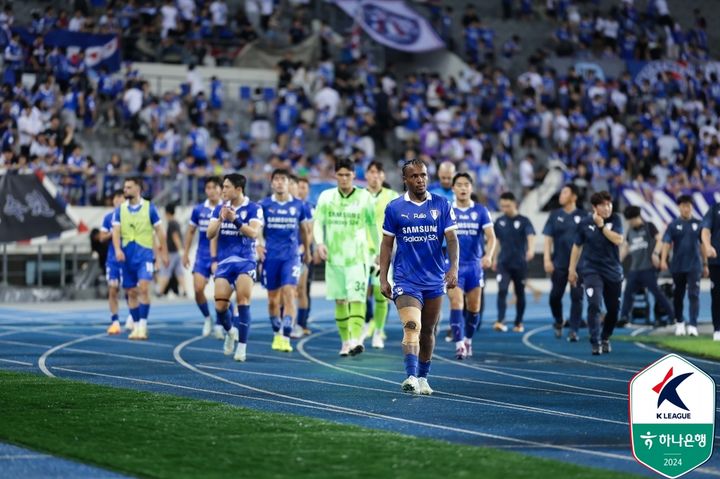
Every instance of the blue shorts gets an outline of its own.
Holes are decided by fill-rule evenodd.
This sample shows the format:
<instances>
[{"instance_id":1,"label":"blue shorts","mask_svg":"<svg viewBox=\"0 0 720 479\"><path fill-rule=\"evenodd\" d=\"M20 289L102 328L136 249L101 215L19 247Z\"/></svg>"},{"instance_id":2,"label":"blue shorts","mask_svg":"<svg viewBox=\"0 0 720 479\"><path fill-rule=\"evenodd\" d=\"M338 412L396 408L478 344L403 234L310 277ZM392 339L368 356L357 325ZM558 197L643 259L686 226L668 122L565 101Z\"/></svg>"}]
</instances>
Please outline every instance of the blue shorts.
<instances>
[{"instance_id":1,"label":"blue shorts","mask_svg":"<svg viewBox=\"0 0 720 479\"><path fill-rule=\"evenodd\" d=\"M122 266L119 262L111 260L106 262L106 278L108 285L113 286L119 286L122 281Z\"/></svg>"},{"instance_id":2,"label":"blue shorts","mask_svg":"<svg viewBox=\"0 0 720 479\"><path fill-rule=\"evenodd\" d=\"M411 296L419 301L422 307L424 304L425 300L430 300L442 296L446 293L446 287L445 285L434 287L428 287L426 288L401 281L396 280L392 290L392 297L393 301L396 301L398 297L405 295Z\"/></svg>"},{"instance_id":3,"label":"blue shorts","mask_svg":"<svg viewBox=\"0 0 720 479\"><path fill-rule=\"evenodd\" d=\"M152 281L154 272L154 258L152 250L146 249L141 250L136 250L131 254L126 254L126 259L124 263L121 263L122 267L121 275L123 289L135 288L141 280Z\"/></svg>"},{"instance_id":4,"label":"blue shorts","mask_svg":"<svg viewBox=\"0 0 720 479\"><path fill-rule=\"evenodd\" d=\"M484 287L484 273L479 263L460 263L458 274L458 287L465 292L468 292L478 287Z\"/></svg>"},{"instance_id":5,"label":"blue shorts","mask_svg":"<svg viewBox=\"0 0 720 479\"><path fill-rule=\"evenodd\" d=\"M212 276L211 267L211 261L209 257L205 258L201 257L197 257L193 266L192 272L193 274L197 273L207 279Z\"/></svg>"},{"instance_id":6,"label":"blue shorts","mask_svg":"<svg viewBox=\"0 0 720 479\"><path fill-rule=\"evenodd\" d=\"M298 256L294 258L285 260L271 259L267 259L263 262L262 275L262 283L265 288L270 291L274 291L283 286L290 285L294 286L297 285L301 270L301 264Z\"/></svg>"},{"instance_id":7,"label":"blue shorts","mask_svg":"<svg viewBox=\"0 0 720 479\"><path fill-rule=\"evenodd\" d=\"M255 281L256 275L256 262L253 260L241 260L239 261L226 261L218 264L215 274L215 279L225 279L232 285L234 285L240 275L245 274L249 276Z\"/></svg>"}]
</instances>

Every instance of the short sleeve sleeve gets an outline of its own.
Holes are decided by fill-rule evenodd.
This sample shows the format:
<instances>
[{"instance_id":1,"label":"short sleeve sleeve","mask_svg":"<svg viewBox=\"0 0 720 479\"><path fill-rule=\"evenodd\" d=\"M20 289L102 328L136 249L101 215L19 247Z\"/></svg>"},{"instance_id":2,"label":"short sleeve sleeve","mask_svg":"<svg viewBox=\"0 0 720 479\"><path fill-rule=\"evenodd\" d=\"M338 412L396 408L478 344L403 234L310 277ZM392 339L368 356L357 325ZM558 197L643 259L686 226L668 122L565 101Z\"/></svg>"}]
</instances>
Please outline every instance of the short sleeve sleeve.
<instances>
[{"instance_id":1,"label":"short sleeve sleeve","mask_svg":"<svg viewBox=\"0 0 720 479\"><path fill-rule=\"evenodd\" d=\"M712 207L707 210L707 211L702 220L701 226L703 229L707 229L711 231L712 231L713 215L714 212L716 208Z\"/></svg>"},{"instance_id":2,"label":"short sleeve sleeve","mask_svg":"<svg viewBox=\"0 0 720 479\"><path fill-rule=\"evenodd\" d=\"M161 222L160 217L157 209L154 204L151 203L149 207L149 214L150 220L152 225L155 226Z\"/></svg>"},{"instance_id":3,"label":"short sleeve sleeve","mask_svg":"<svg viewBox=\"0 0 720 479\"><path fill-rule=\"evenodd\" d=\"M392 203L389 203L386 207L385 211L384 220L382 228L383 234L390 236L395 236L397 232L396 227L396 223L394 215L394 209L391 207Z\"/></svg>"},{"instance_id":4,"label":"short sleeve sleeve","mask_svg":"<svg viewBox=\"0 0 720 479\"><path fill-rule=\"evenodd\" d=\"M121 216L120 211L120 207L119 207L114 210L112 218L112 224L115 225L120 225L120 220Z\"/></svg>"},{"instance_id":5,"label":"short sleeve sleeve","mask_svg":"<svg viewBox=\"0 0 720 479\"><path fill-rule=\"evenodd\" d=\"M252 221L257 221L263 223L264 216L262 208L256 203L251 203L248 208L248 215L247 220L249 224Z\"/></svg>"},{"instance_id":6,"label":"short sleeve sleeve","mask_svg":"<svg viewBox=\"0 0 720 479\"><path fill-rule=\"evenodd\" d=\"M577 229L574 240L574 244L578 246L580 246L584 245L586 238L585 239L586 231L586 226L585 222L581 222L578 228Z\"/></svg>"},{"instance_id":7,"label":"short sleeve sleeve","mask_svg":"<svg viewBox=\"0 0 720 479\"><path fill-rule=\"evenodd\" d=\"M195 227L199 226L200 217L199 219L200 213L200 209L201 208L198 207L194 208L191 214L191 216L189 220L189 225Z\"/></svg>"},{"instance_id":8,"label":"short sleeve sleeve","mask_svg":"<svg viewBox=\"0 0 720 479\"><path fill-rule=\"evenodd\" d=\"M543 229L543 235L552 237L554 233L554 226L553 228L555 216L552 212L548 217Z\"/></svg>"},{"instance_id":9,"label":"short sleeve sleeve","mask_svg":"<svg viewBox=\"0 0 720 479\"><path fill-rule=\"evenodd\" d=\"M488 227L493 227L493 223L491 215L489 211L486 207L483 206L480 210L480 224L483 229L490 228Z\"/></svg>"},{"instance_id":10,"label":"short sleeve sleeve","mask_svg":"<svg viewBox=\"0 0 720 479\"><path fill-rule=\"evenodd\" d=\"M443 215L443 231L445 232L458 229L455 212L454 210L448 201L445 201L443 206L444 210Z\"/></svg>"},{"instance_id":11,"label":"short sleeve sleeve","mask_svg":"<svg viewBox=\"0 0 720 479\"><path fill-rule=\"evenodd\" d=\"M210 216L211 221L215 220L215 221L219 220L220 216L220 212L222 208L222 203L214 208Z\"/></svg>"},{"instance_id":12,"label":"short sleeve sleeve","mask_svg":"<svg viewBox=\"0 0 720 479\"><path fill-rule=\"evenodd\" d=\"M104 232L110 232L112 229L112 220L114 215L115 214L111 212L104 217L103 220L101 227L101 231Z\"/></svg>"},{"instance_id":13,"label":"short sleeve sleeve","mask_svg":"<svg viewBox=\"0 0 720 479\"><path fill-rule=\"evenodd\" d=\"M672 239L671 234L672 229L675 225L675 221L672 221L667 227L664 233L662 238L662 242L667 243L672 243Z\"/></svg>"},{"instance_id":14,"label":"short sleeve sleeve","mask_svg":"<svg viewBox=\"0 0 720 479\"><path fill-rule=\"evenodd\" d=\"M623 227L622 222L618 216L617 215L613 215L610 219L611 219L611 224L610 222L611 230L619 234L624 234L624 230Z\"/></svg>"},{"instance_id":15,"label":"short sleeve sleeve","mask_svg":"<svg viewBox=\"0 0 720 479\"><path fill-rule=\"evenodd\" d=\"M525 218L525 232L526 236L533 235L536 233L531 221L527 218Z\"/></svg>"}]
</instances>

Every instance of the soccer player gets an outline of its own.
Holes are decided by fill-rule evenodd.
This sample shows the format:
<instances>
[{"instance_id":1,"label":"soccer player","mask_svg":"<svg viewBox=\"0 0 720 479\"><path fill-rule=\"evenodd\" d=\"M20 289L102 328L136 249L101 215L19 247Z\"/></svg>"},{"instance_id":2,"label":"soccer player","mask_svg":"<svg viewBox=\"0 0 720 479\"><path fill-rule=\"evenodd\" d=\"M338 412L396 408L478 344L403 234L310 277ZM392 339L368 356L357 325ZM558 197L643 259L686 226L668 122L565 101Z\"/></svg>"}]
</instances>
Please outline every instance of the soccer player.
<instances>
[{"instance_id":1,"label":"soccer player","mask_svg":"<svg viewBox=\"0 0 720 479\"><path fill-rule=\"evenodd\" d=\"M496 242L493 223L489 212L485 206L474 203L471 199L473 187L472 177L467 173L457 173L453 179L453 191L456 199L452 206L457 220L457 235L459 243L459 269L457 287L449 290L448 295L451 303L450 324L456 348L456 358L460 360L472 356L472 338L481 321L480 313L484 280L483 268L491 268ZM463 305L466 305L467 313L463 326ZM486 240L489 246L485 247Z\"/></svg>"},{"instance_id":2,"label":"soccer player","mask_svg":"<svg viewBox=\"0 0 720 479\"><path fill-rule=\"evenodd\" d=\"M699 300L701 275L708 276L708 269L706 260L701 253L701 240L700 235L702 228L701 221L692 216L693 201L690 195L680 195L677 200L680 216L672 221L667 227L662 240L662 247L660 261L660 270L665 271L670 270L674 285L673 298L676 326L675 335L680 336L698 336L697 323L699 312ZM684 299L686 290L689 302L689 323L687 327L683 317L684 305ZM670 265L668 268L668 258L671 248L673 253Z\"/></svg>"},{"instance_id":3,"label":"soccer player","mask_svg":"<svg viewBox=\"0 0 720 479\"><path fill-rule=\"evenodd\" d=\"M250 324L250 298L256 274L255 244L263 224L263 212L259 205L250 201L244 193L247 179L242 174L232 173L224 176L222 187L223 203L215 208L209 221L206 234L210 241L211 263L215 271L215 306L218 319L226 332L224 347L224 355L232 355L236 342L238 342L234 357L236 361L245 361ZM229 310L233 286L236 293L238 316L233 316Z\"/></svg>"},{"instance_id":4,"label":"soccer player","mask_svg":"<svg viewBox=\"0 0 720 479\"><path fill-rule=\"evenodd\" d=\"M380 257L380 281L383 294L395 302L403 328L402 346L406 376L401 388L407 392L428 395L433 392L427 381L435 343L435 337L443 297L447 288L452 289L458 284L459 252L455 214L449 202L443 197L430 194L427 190L427 168L421 160L413 159L404 164L402 174L407 191L405 195L390 202L386 208ZM393 286L387 281L393 247L396 243L397 248L393 262ZM447 267L442 249L443 238L445 237L449 262Z\"/></svg>"},{"instance_id":5,"label":"soccer player","mask_svg":"<svg viewBox=\"0 0 720 479\"><path fill-rule=\"evenodd\" d=\"M583 284L588 302L587 317L592 351L593 355L606 354L612 352L609 340L617 323L620 298L622 290L623 271L619 255L619 247L624 241L622 224L619 217L613 213L612 198L607 191L593 193L590 200L594 212L581 220L571 253L568 277L571 286L578 286L578 263L582 254L582 270ZM606 314L601 328L599 315L604 301Z\"/></svg>"},{"instance_id":6,"label":"soccer player","mask_svg":"<svg viewBox=\"0 0 720 479\"><path fill-rule=\"evenodd\" d=\"M573 184L567 184L561 189L559 198L560 208L553 210L549 216L543 230L545 238L544 247L544 266L545 272L551 275L552 286L549 298L549 304L554 320L554 330L556 338L561 338L564 323L562 299L565 293L568 281L568 270L571 251L580 222L586 216L586 212L577 207L577 200L579 193L577 186ZM581 321L583 301L583 292L581 286L570 287L571 306L570 311L570 332L568 336L568 341L577 342Z\"/></svg>"},{"instance_id":7,"label":"soccer player","mask_svg":"<svg viewBox=\"0 0 720 479\"><path fill-rule=\"evenodd\" d=\"M499 246L495 251L493 270L497 271L498 292L497 301L498 318L493 330L507 332L507 327L504 323L509 285L512 280L516 297L516 317L513 332L524 332L523 319L526 304L525 287L528 270L528 263L535 255L535 231L529 219L518 212L517 203L514 193L506 192L500 195L500 207L503 215L496 220L494 226Z\"/></svg>"},{"instance_id":8,"label":"soccer player","mask_svg":"<svg viewBox=\"0 0 720 479\"><path fill-rule=\"evenodd\" d=\"M107 335L116 335L121 333L121 328L118 315L119 309L119 302L118 297L122 276L121 265L116 260L114 247L111 245L108 249L106 261L106 276L108 287L108 300L111 317L111 323L107 330ZM122 190L118 190L113 193L113 210L105 215L102 223L100 240L103 242L112 241L112 221L115 209L121 205L125 198Z\"/></svg>"},{"instance_id":9,"label":"soccer player","mask_svg":"<svg viewBox=\"0 0 720 479\"><path fill-rule=\"evenodd\" d=\"M218 339L224 339L224 328L218 323L213 326L213 321L210 313L205 294L205 288L212 274L212 266L210 250L210 242L207 236L207 228L213 211L221 202L222 187L220 177L212 176L205 180L205 188L206 200L193 208L185 237L183 263L186 268L190 267L189 251L196 231L199 231L198 244L192 269L195 300L204 320L202 335L206 337L214 331L214 336Z\"/></svg>"},{"instance_id":10,"label":"soccer player","mask_svg":"<svg viewBox=\"0 0 720 479\"><path fill-rule=\"evenodd\" d=\"M157 249L160 259L165 266L169 264L165 241L165 233L157 210L154 204L142 198L142 179L138 177L125 178L123 190L126 201L116 208L113 218L113 234L112 238L116 259L122 266L122 285L128 294L128 303L135 325L128 338L134 340L144 340L148 339L147 324L150 307L150 286L155 268L154 247L157 241Z\"/></svg>"},{"instance_id":11,"label":"soccer player","mask_svg":"<svg viewBox=\"0 0 720 479\"><path fill-rule=\"evenodd\" d=\"M630 260L620 317L627 322L633 303L634 294L641 288L645 288L653 294L656 303L660 304L670 317L674 317L673 306L658 286L657 275L657 269L660 265L661 238L659 232L654 224L643 222L640 208L636 206L626 206L624 215L629 227L627 233L626 240L621 247L620 258L622 262L629 254Z\"/></svg>"},{"instance_id":12,"label":"soccer player","mask_svg":"<svg viewBox=\"0 0 720 479\"><path fill-rule=\"evenodd\" d=\"M308 321L311 305L310 291L311 287L314 258L313 240L312 236L313 228L313 224L312 220L315 208L309 200L310 189L308 178L298 178L294 186L291 177L291 194L295 197L299 199L304 203L306 210L307 221L302 224L306 227L306 233L309 237L310 249L308 250L303 249L301 253L301 273L298 281L297 290L297 320L296 322L297 330L293 336L298 337L311 334L311 330L308 327Z\"/></svg>"},{"instance_id":13,"label":"soccer player","mask_svg":"<svg viewBox=\"0 0 720 479\"><path fill-rule=\"evenodd\" d=\"M364 352L364 346L359 342L365 318L365 303L369 273L369 263L376 253L378 243L373 201L369 191L354 186L353 181L355 177L353 162L345 159L336 161L335 170L338 187L321 192L316 208L313 232L319 257L326 261L325 274L328 299L335 301L335 318L342 343L340 356L356 355Z\"/></svg>"},{"instance_id":14,"label":"soccer player","mask_svg":"<svg viewBox=\"0 0 720 479\"><path fill-rule=\"evenodd\" d=\"M307 251L310 247L307 230L303 224L309 220L304 202L290 195L289 190L290 173L284 169L275 169L271 175L271 186L273 194L259 203L263 211L264 225L262 232L264 244L258 247L258 260L262 262L262 283L268 291L268 307L271 325L275 334L271 349L286 352L293 352L290 337L295 319L295 298L296 288L301 269L298 248L299 240ZM281 321L281 306L284 315ZM310 256L305 256L305 261L309 260Z\"/></svg>"},{"instance_id":15,"label":"soccer player","mask_svg":"<svg viewBox=\"0 0 720 479\"><path fill-rule=\"evenodd\" d=\"M381 292L379 277L379 257L375 257L371 266L369 283L365 330L362 339L367 335L372 334L372 348L384 349L384 329L389 307L388 299ZM380 161L371 161L366 169L367 191L371 194L375 209L375 216L378 232L378 238L382 238L382 227L384 219L385 209L389 202L398 196L396 192L383 186L385 179L384 167Z\"/></svg>"},{"instance_id":16,"label":"soccer player","mask_svg":"<svg viewBox=\"0 0 720 479\"><path fill-rule=\"evenodd\" d=\"M708 209L703 218L701 236L705 254L708 259L709 273L711 284L711 313L714 331L713 336L713 341L720 341L720 259L717 252L720 250L720 203L716 203Z\"/></svg>"}]
</instances>

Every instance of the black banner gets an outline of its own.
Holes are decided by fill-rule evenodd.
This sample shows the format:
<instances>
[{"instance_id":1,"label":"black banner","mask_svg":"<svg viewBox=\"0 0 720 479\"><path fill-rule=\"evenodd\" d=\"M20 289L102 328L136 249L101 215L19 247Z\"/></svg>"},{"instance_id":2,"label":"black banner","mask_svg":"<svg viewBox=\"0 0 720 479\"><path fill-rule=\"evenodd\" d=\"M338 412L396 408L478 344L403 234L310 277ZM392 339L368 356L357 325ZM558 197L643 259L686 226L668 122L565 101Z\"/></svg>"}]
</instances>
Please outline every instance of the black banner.
<instances>
[{"instance_id":1,"label":"black banner","mask_svg":"<svg viewBox=\"0 0 720 479\"><path fill-rule=\"evenodd\" d=\"M64 231L76 228L74 223L66 213L64 205L53 197L44 186L41 180L33 174L5 174L0 176L0 243L4 243L27 240L44 236L56 236Z\"/></svg>"}]
</instances>

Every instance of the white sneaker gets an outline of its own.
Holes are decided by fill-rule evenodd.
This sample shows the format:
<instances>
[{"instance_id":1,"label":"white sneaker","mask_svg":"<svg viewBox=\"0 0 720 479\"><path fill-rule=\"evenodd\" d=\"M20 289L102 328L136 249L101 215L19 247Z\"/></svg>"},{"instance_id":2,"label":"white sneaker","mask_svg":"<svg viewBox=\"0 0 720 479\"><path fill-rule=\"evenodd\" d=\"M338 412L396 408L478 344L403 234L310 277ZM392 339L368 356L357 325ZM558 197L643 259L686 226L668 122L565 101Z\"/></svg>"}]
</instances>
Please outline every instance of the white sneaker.
<instances>
[{"instance_id":1,"label":"white sneaker","mask_svg":"<svg viewBox=\"0 0 720 479\"><path fill-rule=\"evenodd\" d=\"M213 322L212 318L208 317L207 316L204 321L202 332L202 336L204 337L208 337L212 332L213 326Z\"/></svg>"},{"instance_id":2,"label":"white sneaker","mask_svg":"<svg viewBox=\"0 0 720 479\"><path fill-rule=\"evenodd\" d=\"M473 356L472 348L472 344L471 340L467 339L465 339L465 343L466 357L468 358Z\"/></svg>"},{"instance_id":3,"label":"white sneaker","mask_svg":"<svg viewBox=\"0 0 720 479\"><path fill-rule=\"evenodd\" d=\"M223 351L225 355L232 355L235 348L235 342L237 341L238 333L238 328L232 327L228 332L225 338Z\"/></svg>"},{"instance_id":4,"label":"white sneaker","mask_svg":"<svg viewBox=\"0 0 720 479\"><path fill-rule=\"evenodd\" d=\"M430 395L434 392L433 391L429 385L427 379L428 378L422 377L418 379L418 393L422 395Z\"/></svg>"},{"instance_id":5,"label":"white sneaker","mask_svg":"<svg viewBox=\"0 0 720 479\"><path fill-rule=\"evenodd\" d=\"M372 348L380 349L384 349L384 341L382 336L382 332L378 330L375 330L373 334L372 343Z\"/></svg>"},{"instance_id":6,"label":"white sneaker","mask_svg":"<svg viewBox=\"0 0 720 479\"><path fill-rule=\"evenodd\" d=\"M238 342L236 350L234 355L234 359L235 361L244 362L246 359L246 354L247 344Z\"/></svg>"},{"instance_id":7,"label":"white sneaker","mask_svg":"<svg viewBox=\"0 0 720 479\"><path fill-rule=\"evenodd\" d=\"M295 324L290 335L290 338L295 339L299 339L303 337L304 335L304 330L300 325L296 324Z\"/></svg>"},{"instance_id":8,"label":"white sneaker","mask_svg":"<svg viewBox=\"0 0 720 479\"><path fill-rule=\"evenodd\" d=\"M697 327L692 325L688 325L687 328L687 332L688 336L693 336L697 337L699 335L698 332Z\"/></svg>"},{"instance_id":9,"label":"white sneaker","mask_svg":"<svg viewBox=\"0 0 720 479\"><path fill-rule=\"evenodd\" d=\"M494 322L493 328L495 331L502 332L506 332L508 331L508 327L503 323L497 322L495 324Z\"/></svg>"},{"instance_id":10,"label":"white sneaker","mask_svg":"<svg viewBox=\"0 0 720 479\"><path fill-rule=\"evenodd\" d=\"M676 323L675 334L675 336L685 336L686 334L686 330L685 323L683 322L681 323Z\"/></svg>"},{"instance_id":11,"label":"white sneaker","mask_svg":"<svg viewBox=\"0 0 720 479\"><path fill-rule=\"evenodd\" d=\"M341 357L345 357L349 355L351 349L350 342L345 340L342 344L341 350L340 350L339 354Z\"/></svg>"},{"instance_id":12,"label":"white sneaker","mask_svg":"<svg viewBox=\"0 0 720 479\"><path fill-rule=\"evenodd\" d=\"M128 315L125 322L125 326L124 326L127 331L132 331L134 328L134 320L132 316L133 315Z\"/></svg>"},{"instance_id":13,"label":"white sneaker","mask_svg":"<svg viewBox=\"0 0 720 479\"><path fill-rule=\"evenodd\" d=\"M720 331L715 331L713 334L713 340L716 341L720 341Z\"/></svg>"},{"instance_id":14,"label":"white sneaker","mask_svg":"<svg viewBox=\"0 0 720 479\"><path fill-rule=\"evenodd\" d=\"M466 358L467 356L467 352L465 347L465 343L462 341L458 341L456 344L456 359L458 360L462 360Z\"/></svg>"},{"instance_id":15,"label":"white sneaker","mask_svg":"<svg viewBox=\"0 0 720 479\"><path fill-rule=\"evenodd\" d=\"M220 325L214 325L213 330L213 334L216 339L221 340L225 339L225 332L224 328Z\"/></svg>"},{"instance_id":16,"label":"white sneaker","mask_svg":"<svg viewBox=\"0 0 720 479\"><path fill-rule=\"evenodd\" d=\"M409 376L401 383L402 391L410 393L418 393L419 389L419 383L418 379L414 376Z\"/></svg>"}]
</instances>

